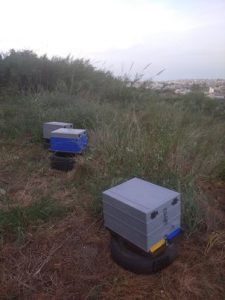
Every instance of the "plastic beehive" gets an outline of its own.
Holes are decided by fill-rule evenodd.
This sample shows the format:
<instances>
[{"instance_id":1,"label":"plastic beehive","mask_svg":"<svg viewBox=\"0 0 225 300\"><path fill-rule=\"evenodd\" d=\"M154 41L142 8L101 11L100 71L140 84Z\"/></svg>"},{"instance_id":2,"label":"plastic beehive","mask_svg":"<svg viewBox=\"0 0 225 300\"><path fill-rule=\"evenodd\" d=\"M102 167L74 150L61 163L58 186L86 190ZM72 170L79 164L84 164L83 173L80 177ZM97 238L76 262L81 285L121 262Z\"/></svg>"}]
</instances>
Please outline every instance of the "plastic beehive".
<instances>
[{"instance_id":1,"label":"plastic beehive","mask_svg":"<svg viewBox=\"0 0 225 300\"><path fill-rule=\"evenodd\" d=\"M87 139L86 130L84 129L77 129L61 128L51 132L50 145L51 150L54 151L58 152L77 153L82 153L82 151L86 148L87 144Z\"/></svg>"},{"instance_id":2,"label":"plastic beehive","mask_svg":"<svg viewBox=\"0 0 225 300\"><path fill-rule=\"evenodd\" d=\"M73 124L72 123L58 122L47 122L43 124L43 138L46 139L50 139L51 136L51 132L57 129L62 128L73 128Z\"/></svg>"},{"instance_id":3,"label":"plastic beehive","mask_svg":"<svg viewBox=\"0 0 225 300\"><path fill-rule=\"evenodd\" d=\"M156 244L167 236L170 236L180 228L181 204L180 194L174 191L168 189L137 178L134 178L126 182L111 188L103 192L103 204L104 222L106 227L147 252Z\"/></svg>"}]
</instances>

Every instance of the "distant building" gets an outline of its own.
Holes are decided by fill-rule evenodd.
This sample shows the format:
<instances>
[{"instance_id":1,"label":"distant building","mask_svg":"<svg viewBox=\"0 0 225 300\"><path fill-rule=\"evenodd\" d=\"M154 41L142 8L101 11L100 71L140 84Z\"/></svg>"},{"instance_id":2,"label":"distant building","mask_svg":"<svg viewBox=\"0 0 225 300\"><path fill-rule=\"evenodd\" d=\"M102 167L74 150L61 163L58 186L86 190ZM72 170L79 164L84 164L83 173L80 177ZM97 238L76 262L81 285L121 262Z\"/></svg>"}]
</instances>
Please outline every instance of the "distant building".
<instances>
[{"instance_id":1,"label":"distant building","mask_svg":"<svg viewBox=\"0 0 225 300\"><path fill-rule=\"evenodd\" d=\"M175 94L185 95L190 93L192 91L190 89L186 89L186 88L183 89L179 88L181 89L177 89L173 92L175 92Z\"/></svg>"},{"instance_id":2,"label":"distant building","mask_svg":"<svg viewBox=\"0 0 225 300\"><path fill-rule=\"evenodd\" d=\"M214 88L213 87L209 87L209 91L205 93L205 95L212 99L223 100L225 99L225 97L223 93L222 94L223 88L224 87L219 87L221 86Z\"/></svg>"},{"instance_id":3,"label":"distant building","mask_svg":"<svg viewBox=\"0 0 225 300\"><path fill-rule=\"evenodd\" d=\"M208 95L209 94L214 94L214 88L213 87L209 87Z\"/></svg>"},{"instance_id":4,"label":"distant building","mask_svg":"<svg viewBox=\"0 0 225 300\"><path fill-rule=\"evenodd\" d=\"M127 82L127 86L130 86L138 88L143 88L151 90L161 91L168 92L172 92L178 95L185 95L191 92L201 92L213 99L225 100L225 79L185 79L177 80L159 81L155 81L151 79L151 80L142 81L142 80L137 81L133 81Z\"/></svg>"},{"instance_id":5,"label":"distant building","mask_svg":"<svg viewBox=\"0 0 225 300\"><path fill-rule=\"evenodd\" d=\"M159 82L153 82L151 86L149 87L152 88L154 90L161 90L164 86L164 84Z\"/></svg>"}]
</instances>

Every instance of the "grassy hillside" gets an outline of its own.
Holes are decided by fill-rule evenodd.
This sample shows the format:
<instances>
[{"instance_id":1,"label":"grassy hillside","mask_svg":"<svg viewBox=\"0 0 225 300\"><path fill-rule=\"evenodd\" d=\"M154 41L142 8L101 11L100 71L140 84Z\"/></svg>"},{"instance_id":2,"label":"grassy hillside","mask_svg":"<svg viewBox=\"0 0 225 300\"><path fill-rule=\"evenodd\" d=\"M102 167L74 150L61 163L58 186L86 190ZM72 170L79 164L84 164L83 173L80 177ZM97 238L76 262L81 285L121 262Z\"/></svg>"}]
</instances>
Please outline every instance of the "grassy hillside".
<instances>
[{"instance_id":1,"label":"grassy hillside","mask_svg":"<svg viewBox=\"0 0 225 300\"><path fill-rule=\"evenodd\" d=\"M113 103L78 95L71 96L67 94L45 92L40 94L33 94L4 98L1 102L1 119L0 128L4 140L15 139L23 143L41 143L42 133L42 123L51 120L55 120L73 122L77 128L87 128L89 137L89 149L85 156L85 167L87 171L85 177L81 178L82 186L94 196L92 209L99 211L101 193L102 189L134 176L141 177L153 182L181 191L183 198L183 219L186 229L193 230L199 222L202 217L200 213L197 199L199 194L195 184L199 178L224 176L224 156L225 128L223 118L214 107L209 109L210 102L199 95L194 95L174 100L172 104L169 99L159 95L150 95L142 100L128 100L124 103Z\"/></svg>"},{"instance_id":2,"label":"grassy hillside","mask_svg":"<svg viewBox=\"0 0 225 300\"><path fill-rule=\"evenodd\" d=\"M102 71L95 70L88 62L68 59L54 59L50 60L45 57L38 58L35 54L28 52L13 52L0 58L0 97L1 167L0 188L1 188L0 229L3 245L18 240L22 243L28 239L29 235L46 224L51 224L81 209L89 215L101 216L101 193L104 189L135 176L140 177L163 186L182 192L182 222L187 236L200 233L207 241L209 232L218 231L221 235L224 224L220 213L222 209L216 201L213 193L208 193L205 188L205 182L222 182L225 178L225 104L215 102L198 93L180 97L174 95L127 87L127 80L122 80ZM78 128L87 128L89 143L88 151L82 156L78 158L75 170L67 175L49 169L48 153L41 148L42 138L42 123L51 120L71 122ZM93 217L94 221L100 219Z\"/></svg>"}]
</instances>

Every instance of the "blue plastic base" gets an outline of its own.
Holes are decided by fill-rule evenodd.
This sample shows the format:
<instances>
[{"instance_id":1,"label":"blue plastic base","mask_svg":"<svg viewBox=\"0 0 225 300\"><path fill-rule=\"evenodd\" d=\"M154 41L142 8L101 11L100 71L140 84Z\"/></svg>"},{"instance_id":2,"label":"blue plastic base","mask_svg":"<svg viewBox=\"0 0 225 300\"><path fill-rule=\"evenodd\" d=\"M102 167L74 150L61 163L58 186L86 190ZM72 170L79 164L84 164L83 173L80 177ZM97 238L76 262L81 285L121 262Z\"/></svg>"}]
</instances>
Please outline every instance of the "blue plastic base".
<instances>
[{"instance_id":1,"label":"blue plastic base","mask_svg":"<svg viewBox=\"0 0 225 300\"><path fill-rule=\"evenodd\" d=\"M167 243L171 243L174 238L182 232L182 229L179 227L177 228L173 231L167 235L166 234L165 239L169 242Z\"/></svg>"},{"instance_id":2,"label":"blue plastic base","mask_svg":"<svg viewBox=\"0 0 225 300\"><path fill-rule=\"evenodd\" d=\"M75 139L65 138L51 137L50 142L50 147L51 151L60 152L72 153L79 154L83 152L87 146L87 136L85 135L83 135L79 138Z\"/></svg>"}]
</instances>

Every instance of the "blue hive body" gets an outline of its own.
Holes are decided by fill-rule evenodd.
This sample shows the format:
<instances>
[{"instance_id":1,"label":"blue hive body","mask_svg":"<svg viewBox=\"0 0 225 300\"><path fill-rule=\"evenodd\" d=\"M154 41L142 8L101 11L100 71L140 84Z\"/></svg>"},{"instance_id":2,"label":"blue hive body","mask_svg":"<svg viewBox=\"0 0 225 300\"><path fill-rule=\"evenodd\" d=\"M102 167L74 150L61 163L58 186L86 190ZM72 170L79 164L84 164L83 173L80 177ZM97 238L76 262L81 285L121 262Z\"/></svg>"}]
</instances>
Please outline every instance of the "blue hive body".
<instances>
[{"instance_id":1,"label":"blue hive body","mask_svg":"<svg viewBox=\"0 0 225 300\"><path fill-rule=\"evenodd\" d=\"M77 153L81 153L83 149L82 145L79 139L75 140L77 139L60 138L52 137L51 140L51 150L57 152Z\"/></svg>"},{"instance_id":2,"label":"blue hive body","mask_svg":"<svg viewBox=\"0 0 225 300\"><path fill-rule=\"evenodd\" d=\"M51 146L51 150L57 152L63 152L68 153L79 154L83 152L87 146L87 137L86 130L82 129L69 129L61 128L54 131L52 131L51 136L50 142Z\"/></svg>"},{"instance_id":3,"label":"blue hive body","mask_svg":"<svg viewBox=\"0 0 225 300\"><path fill-rule=\"evenodd\" d=\"M81 140L81 141L83 149L86 149L88 141L86 131L83 135L82 133Z\"/></svg>"}]
</instances>

